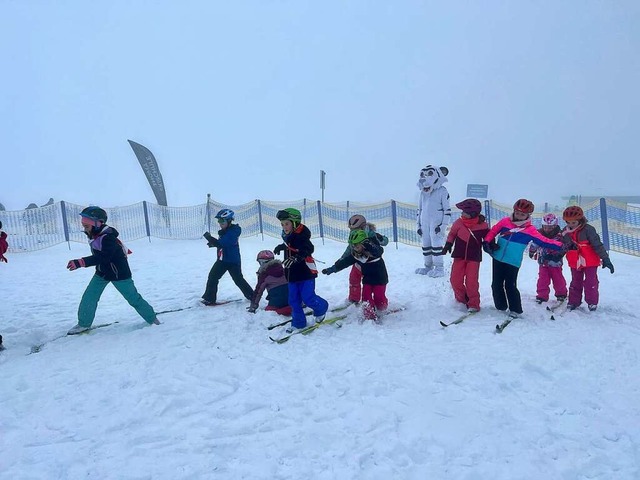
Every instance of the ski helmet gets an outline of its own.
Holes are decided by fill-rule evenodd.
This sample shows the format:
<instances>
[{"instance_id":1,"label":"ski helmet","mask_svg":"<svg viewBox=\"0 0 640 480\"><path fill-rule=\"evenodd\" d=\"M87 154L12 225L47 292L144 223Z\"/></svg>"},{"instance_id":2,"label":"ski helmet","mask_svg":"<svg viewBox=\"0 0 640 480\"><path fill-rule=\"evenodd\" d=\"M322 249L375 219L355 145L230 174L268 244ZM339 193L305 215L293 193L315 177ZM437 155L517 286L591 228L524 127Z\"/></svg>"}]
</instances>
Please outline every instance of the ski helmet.
<instances>
[{"instance_id":1,"label":"ski helmet","mask_svg":"<svg viewBox=\"0 0 640 480\"><path fill-rule=\"evenodd\" d=\"M216 219L220 219L228 221L230 221L234 220L235 215L232 209L221 209L215 216Z\"/></svg>"},{"instance_id":2,"label":"ski helmet","mask_svg":"<svg viewBox=\"0 0 640 480\"><path fill-rule=\"evenodd\" d=\"M286 209L278 211L276 215L277 219L281 221L287 220L291 221L294 226L301 223L301 214L299 210L292 208L286 208Z\"/></svg>"},{"instance_id":3,"label":"ski helmet","mask_svg":"<svg viewBox=\"0 0 640 480\"><path fill-rule=\"evenodd\" d=\"M363 242L368 238L368 234L363 230L352 230L350 234L348 239L349 245L353 246L359 244Z\"/></svg>"},{"instance_id":4,"label":"ski helmet","mask_svg":"<svg viewBox=\"0 0 640 480\"><path fill-rule=\"evenodd\" d=\"M552 213L548 213L543 216L542 221L542 225L553 226L558 225L558 219L556 215Z\"/></svg>"},{"instance_id":5,"label":"ski helmet","mask_svg":"<svg viewBox=\"0 0 640 480\"><path fill-rule=\"evenodd\" d=\"M269 250L261 250L257 255L256 261L269 261L274 259L275 257L273 252Z\"/></svg>"},{"instance_id":6,"label":"ski helmet","mask_svg":"<svg viewBox=\"0 0 640 480\"><path fill-rule=\"evenodd\" d=\"M359 214L354 214L356 215L351 216L348 221L348 225L351 230L359 229L363 229L367 223L365 218L364 216Z\"/></svg>"},{"instance_id":7,"label":"ski helmet","mask_svg":"<svg viewBox=\"0 0 640 480\"><path fill-rule=\"evenodd\" d=\"M476 199L470 198L457 203L455 206L463 212L473 217L479 215L482 209L482 203Z\"/></svg>"},{"instance_id":8,"label":"ski helmet","mask_svg":"<svg viewBox=\"0 0 640 480\"><path fill-rule=\"evenodd\" d=\"M569 206L564 210L563 214L563 218L566 222L573 221L579 221L584 219L584 213L581 207L577 206Z\"/></svg>"},{"instance_id":9,"label":"ski helmet","mask_svg":"<svg viewBox=\"0 0 640 480\"><path fill-rule=\"evenodd\" d=\"M80 216L88 219L94 222L94 223L99 221L105 223L106 223L107 219L107 215L106 211L99 207L95 206L90 206L85 208L80 212Z\"/></svg>"},{"instance_id":10,"label":"ski helmet","mask_svg":"<svg viewBox=\"0 0 640 480\"><path fill-rule=\"evenodd\" d=\"M530 201L526 199L520 199L515 202L515 203L513 207L514 211L517 211L523 213L529 214L533 213L534 209L534 204Z\"/></svg>"}]
</instances>

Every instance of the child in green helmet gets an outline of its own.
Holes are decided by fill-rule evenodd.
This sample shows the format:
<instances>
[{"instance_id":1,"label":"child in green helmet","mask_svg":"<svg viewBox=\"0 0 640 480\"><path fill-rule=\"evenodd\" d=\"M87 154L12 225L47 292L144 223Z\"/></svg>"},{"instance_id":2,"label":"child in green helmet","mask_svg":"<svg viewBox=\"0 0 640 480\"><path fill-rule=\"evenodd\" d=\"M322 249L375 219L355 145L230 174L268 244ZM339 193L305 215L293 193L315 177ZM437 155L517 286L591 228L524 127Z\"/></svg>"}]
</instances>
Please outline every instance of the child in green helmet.
<instances>
[{"instance_id":1,"label":"child in green helmet","mask_svg":"<svg viewBox=\"0 0 640 480\"><path fill-rule=\"evenodd\" d=\"M385 249L377 242L370 238L365 230L353 230L349 237L349 244L351 251L351 255L340 259L331 267L322 270L323 274L329 275L355 264L359 265L362 272L363 292L362 290L363 312L365 319L377 320L378 316L376 312L386 310L388 306L388 300L386 296L386 286L388 282L388 273L382 255Z\"/></svg>"},{"instance_id":2,"label":"child in green helmet","mask_svg":"<svg viewBox=\"0 0 640 480\"><path fill-rule=\"evenodd\" d=\"M276 216L281 222L283 243L274 248L274 254L278 255L284 251L284 260L283 265L289 286L289 304L292 309L292 318L291 327L287 329L287 333L306 327L306 318L303 308L303 304L312 309L316 322L323 322L328 308L328 302L315 293L315 279L318 273L312 255L314 251L314 246L310 239L312 234L309 229L301 223L301 214L297 209L289 208L277 212Z\"/></svg>"}]
</instances>

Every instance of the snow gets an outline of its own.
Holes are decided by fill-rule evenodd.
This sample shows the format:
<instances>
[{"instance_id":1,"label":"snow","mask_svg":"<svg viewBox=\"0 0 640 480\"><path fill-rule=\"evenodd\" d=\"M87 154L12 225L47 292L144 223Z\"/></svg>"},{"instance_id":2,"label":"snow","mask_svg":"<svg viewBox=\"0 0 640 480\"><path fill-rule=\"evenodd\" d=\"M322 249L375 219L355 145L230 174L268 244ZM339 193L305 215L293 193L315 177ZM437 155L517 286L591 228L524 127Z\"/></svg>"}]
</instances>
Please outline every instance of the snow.
<instances>
[{"instance_id":1,"label":"snow","mask_svg":"<svg viewBox=\"0 0 640 480\"><path fill-rule=\"evenodd\" d=\"M387 293L392 306L405 305L408 310L388 316L382 325L358 322L357 312L351 312L341 328L322 326L309 336L298 335L282 346L269 341L266 327L282 318L270 312L247 313L245 301L215 308L197 307L214 254L203 241L142 240L127 244L133 251L130 261L138 289L157 311L183 307L194 308L160 316L163 325L148 327L111 286L107 288L99 306L95 324L118 320L117 324L80 336L59 338L29 356L30 347L60 335L76 323L77 305L94 269L65 270L68 259L88 255L88 245L72 244L9 257L9 263L0 265L2 300L0 327L7 349L0 356L0 479L300 479L640 479L640 378L637 373L640 332L636 304L639 258L612 253L616 274L599 270L601 299L598 311L560 312L552 322L548 313L534 302L537 265L526 257L518 279L526 314L497 336L493 328L504 317L492 307L490 291L491 265L486 256L481 268L482 312L457 326L441 329L439 321L451 322L463 312L454 301L447 277L434 279L412 273L422 260L420 248L390 245L384 254L391 280ZM318 279L316 291L336 306L347 298L348 270ZM241 239L245 278L254 283L257 251L277 245L277 239L253 237ZM344 244L315 239L316 257L330 265L344 251ZM220 283L219 300L242 296L227 274Z\"/></svg>"}]
</instances>

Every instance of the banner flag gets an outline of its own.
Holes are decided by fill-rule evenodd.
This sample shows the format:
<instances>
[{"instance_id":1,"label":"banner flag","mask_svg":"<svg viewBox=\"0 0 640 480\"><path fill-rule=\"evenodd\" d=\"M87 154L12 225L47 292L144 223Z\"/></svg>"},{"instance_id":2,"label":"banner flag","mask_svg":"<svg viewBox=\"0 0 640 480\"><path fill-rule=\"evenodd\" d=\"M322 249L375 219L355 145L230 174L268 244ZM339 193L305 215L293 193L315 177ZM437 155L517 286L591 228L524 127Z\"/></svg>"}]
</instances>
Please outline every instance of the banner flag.
<instances>
[{"instance_id":1,"label":"banner flag","mask_svg":"<svg viewBox=\"0 0 640 480\"><path fill-rule=\"evenodd\" d=\"M154 194L159 205L167 206L166 192L162 176L155 158L151 151L142 145L128 139L128 141L136 156L148 180Z\"/></svg>"}]
</instances>

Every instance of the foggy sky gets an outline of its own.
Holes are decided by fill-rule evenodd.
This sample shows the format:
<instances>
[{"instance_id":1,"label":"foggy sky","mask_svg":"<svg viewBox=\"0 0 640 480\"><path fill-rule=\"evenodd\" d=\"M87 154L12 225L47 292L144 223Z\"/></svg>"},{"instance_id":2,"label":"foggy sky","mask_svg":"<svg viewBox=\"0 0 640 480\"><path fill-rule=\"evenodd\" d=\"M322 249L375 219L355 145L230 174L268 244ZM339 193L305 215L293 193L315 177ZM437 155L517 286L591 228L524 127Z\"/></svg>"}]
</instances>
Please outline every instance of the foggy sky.
<instances>
[{"instance_id":1,"label":"foggy sky","mask_svg":"<svg viewBox=\"0 0 640 480\"><path fill-rule=\"evenodd\" d=\"M263 0L227 2L193 1L0 1L0 154L0 201L8 210L20 210L30 203L44 204L50 197L81 204L124 205L155 198L126 139L143 144L155 154L166 185L169 205L182 206L203 203L208 192L221 203L238 204L257 199L273 200L320 199L319 170L327 171L325 202L376 202L391 199L414 203L418 196L416 183L420 169L429 163L450 168L448 187L453 201L464 199L468 183L489 184L489 198L509 203L520 197L559 203L561 196L639 194L640 169L637 158L640 118L640 1L347 1Z\"/></svg>"}]
</instances>

